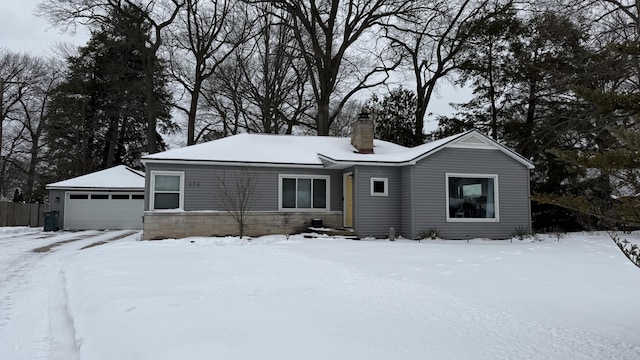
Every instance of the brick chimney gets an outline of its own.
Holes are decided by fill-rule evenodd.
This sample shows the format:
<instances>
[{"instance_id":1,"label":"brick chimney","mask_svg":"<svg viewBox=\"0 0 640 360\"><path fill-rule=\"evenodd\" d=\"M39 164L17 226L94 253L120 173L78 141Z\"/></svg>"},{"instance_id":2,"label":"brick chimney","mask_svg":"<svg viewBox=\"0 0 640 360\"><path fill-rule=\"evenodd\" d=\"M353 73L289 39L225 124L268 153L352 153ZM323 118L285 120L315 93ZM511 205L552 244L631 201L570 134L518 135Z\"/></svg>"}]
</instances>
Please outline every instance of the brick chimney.
<instances>
[{"instance_id":1,"label":"brick chimney","mask_svg":"<svg viewBox=\"0 0 640 360\"><path fill-rule=\"evenodd\" d=\"M373 154L374 126L373 121L367 112L363 110L353 124L351 131L351 143L356 149L356 153L367 154Z\"/></svg>"}]
</instances>

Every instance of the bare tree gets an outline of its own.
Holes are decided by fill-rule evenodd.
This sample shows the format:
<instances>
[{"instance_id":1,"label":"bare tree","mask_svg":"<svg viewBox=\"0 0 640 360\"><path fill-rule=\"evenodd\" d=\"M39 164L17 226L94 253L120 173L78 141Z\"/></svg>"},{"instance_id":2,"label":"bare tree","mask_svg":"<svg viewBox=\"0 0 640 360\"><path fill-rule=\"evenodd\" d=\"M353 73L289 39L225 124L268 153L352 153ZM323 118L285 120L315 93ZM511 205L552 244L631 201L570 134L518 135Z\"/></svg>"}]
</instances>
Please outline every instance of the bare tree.
<instances>
[{"instance_id":1,"label":"bare tree","mask_svg":"<svg viewBox=\"0 0 640 360\"><path fill-rule=\"evenodd\" d=\"M296 43L294 31L288 26L290 15L270 4L257 4L255 9L258 26L258 34L246 48L247 56L239 59L237 69L243 73L243 87L238 89L256 110L245 113L249 132L278 133L292 134L293 127L309 121L307 111L312 108L312 100L308 91L308 78L305 63L298 47L291 45Z\"/></svg>"},{"instance_id":2,"label":"bare tree","mask_svg":"<svg viewBox=\"0 0 640 360\"><path fill-rule=\"evenodd\" d=\"M347 102L344 105L338 116L335 119L331 126L330 131L331 136L347 137L351 135L351 130L352 124L358 116L363 110L365 103L360 100L352 99Z\"/></svg>"},{"instance_id":3,"label":"bare tree","mask_svg":"<svg viewBox=\"0 0 640 360\"><path fill-rule=\"evenodd\" d=\"M0 196L5 195L8 188L8 181L11 180L9 174L15 178L14 170L20 165L15 158L19 148L24 140L22 137L23 131L19 121L22 119L23 114L21 102L37 83L39 61L27 54L15 53L0 48L0 169Z\"/></svg>"},{"instance_id":4,"label":"bare tree","mask_svg":"<svg viewBox=\"0 0 640 360\"><path fill-rule=\"evenodd\" d=\"M154 95L155 84L156 64L159 50L163 44L165 29L172 24L185 4L185 0L151 0L147 1L133 0L50 0L39 4L36 9L36 14L47 17L56 26L60 26L64 29L73 29L78 25L86 25L92 27L110 23L110 16L114 11L126 16L130 9L135 9L134 15L142 14L150 26L150 35L146 40L143 65L145 77L145 89L148 143L147 150L150 154L158 151L157 130L157 102Z\"/></svg>"},{"instance_id":5,"label":"bare tree","mask_svg":"<svg viewBox=\"0 0 640 360\"><path fill-rule=\"evenodd\" d=\"M41 201L43 194L37 192L36 185L39 179L40 171L38 171L43 159L44 149L47 144L43 142L44 132L47 120L47 113L55 90L64 78L65 73L59 70L65 66L54 59L34 59L32 66L32 81L24 96L20 100L22 115L19 121L22 127L21 133L25 140L26 166L23 170L26 174L26 183L22 194L26 194L25 201L30 202Z\"/></svg>"},{"instance_id":6,"label":"bare tree","mask_svg":"<svg viewBox=\"0 0 640 360\"><path fill-rule=\"evenodd\" d=\"M636 0L592 0L588 1L579 1L578 5L588 6L592 9L591 14L598 14L593 20L600 26L593 27L597 32L594 37L600 41L606 43L602 46L610 46L616 44L618 52L626 53L629 58L628 64L624 70L629 74L628 79L621 84L620 90L625 91L640 91L640 55L637 48L640 43L640 1Z\"/></svg>"},{"instance_id":7,"label":"bare tree","mask_svg":"<svg viewBox=\"0 0 640 360\"><path fill-rule=\"evenodd\" d=\"M224 207L226 212L235 220L238 225L239 235L241 239L244 234L251 208L257 199L258 195L256 188L257 180L251 173L248 168L243 168L245 169L232 171L231 176L227 177L227 173L225 170L221 176L217 176L218 192L217 196Z\"/></svg>"},{"instance_id":8,"label":"bare tree","mask_svg":"<svg viewBox=\"0 0 640 360\"><path fill-rule=\"evenodd\" d=\"M391 49L395 51L397 56L403 59L413 75L416 85L417 102L414 135L414 145L422 144L426 138L423 131L424 119L429 103L441 80L459 68L458 56L465 48L467 42L476 30L476 26L482 26L483 20L493 17L493 11L485 11L491 4L496 11L501 11L500 0L437 0L428 4L417 11L386 27L385 35L392 43Z\"/></svg>"},{"instance_id":9,"label":"bare tree","mask_svg":"<svg viewBox=\"0 0 640 360\"><path fill-rule=\"evenodd\" d=\"M210 119L204 127L202 127L196 138L202 137L208 139L219 137L224 137L238 133L241 129L245 127L245 115L249 108L247 98L240 92L243 85L243 73L237 70L237 64L243 61L244 57L241 51L237 51L236 54L225 63L221 65L215 77L210 77L204 86L203 96L208 106L211 110Z\"/></svg>"},{"instance_id":10,"label":"bare tree","mask_svg":"<svg viewBox=\"0 0 640 360\"><path fill-rule=\"evenodd\" d=\"M196 121L203 84L219 69L222 63L235 52L236 48L246 41L251 35L252 21L247 11L245 3L234 0L211 1L197 0L185 0L185 12L179 17L178 26L172 30L171 62L172 72L175 78L189 95L189 102L188 107L176 106L187 114L187 145L196 144Z\"/></svg>"},{"instance_id":11,"label":"bare tree","mask_svg":"<svg viewBox=\"0 0 640 360\"><path fill-rule=\"evenodd\" d=\"M253 0L254 3L272 3L290 15L289 25L294 32L297 44L307 65L307 73L309 77L313 94L317 107L314 126L318 135L328 135L330 127L342 107L354 94L363 89L379 85L386 77L375 76L389 71L397 64L379 64L375 66L366 63L370 54L359 52L360 58L353 51L360 41L367 41L370 50L375 45L373 33L385 22L389 22L391 18L413 11L416 1L374 0L329 0L325 1L313 0L309 1L287 0Z\"/></svg>"},{"instance_id":12,"label":"bare tree","mask_svg":"<svg viewBox=\"0 0 640 360\"><path fill-rule=\"evenodd\" d=\"M0 158L2 158L4 131L5 123L11 120L12 114L19 109L19 102L25 87L30 83L27 81L31 60L27 54L16 53L0 48Z\"/></svg>"}]
</instances>

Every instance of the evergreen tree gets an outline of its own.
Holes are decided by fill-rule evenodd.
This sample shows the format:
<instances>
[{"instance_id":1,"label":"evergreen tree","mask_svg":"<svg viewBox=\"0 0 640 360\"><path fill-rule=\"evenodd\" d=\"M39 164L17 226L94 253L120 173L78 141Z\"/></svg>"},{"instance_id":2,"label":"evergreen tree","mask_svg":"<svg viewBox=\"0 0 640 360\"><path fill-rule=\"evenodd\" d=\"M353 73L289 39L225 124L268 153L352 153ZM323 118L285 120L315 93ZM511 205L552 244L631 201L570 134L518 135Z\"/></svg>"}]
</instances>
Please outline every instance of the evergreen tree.
<instances>
[{"instance_id":1,"label":"evergreen tree","mask_svg":"<svg viewBox=\"0 0 640 360\"><path fill-rule=\"evenodd\" d=\"M552 152L563 161L563 165L581 175L576 181L576 186L583 190L576 194L565 194L551 190L536 196L539 201L554 204L575 210L597 219L600 227L609 229L620 227L640 227L640 89L631 82L625 84L626 80L634 77L633 70L640 56L640 45L636 44L621 43L611 45L604 49L601 58L613 59L617 64L617 79L611 76L601 76L602 81L590 88L582 87L578 89L578 94L597 108L594 122L605 122L608 126L597 130L598 141L591 144L589 148L572 149L566 150L556 149ZM628 74L618 69L632 69ZM621 86L610 86L613 82Z\"/></svg>"},{"instance_id":2,"label":"evergreen tree","mask_svg":"<svg viewBox=\"0 0 640 360\"><path fill-rule=\"evenodd\" d=\"M399 87L391 91L381 99L375 93L368 101L365 106L371 113L375 121L375 138L388 141L405 146L413 146L414 142L414 137L415 117L417 100L415 92Z\"/></svg>"},{"instance_id":3,"label":"evergreen tree","mask_svg":"<svg viewBox=\"0 0 640 360\"><path fill-rule=\"evenodd\" d=\"M112 12L112 22L93 33L89 43L79 50L79 55L68 59L69 72L66 81L59 87L49 113L50 122L46 130L46 136L50 143L49 156L55 168L54 173L62 178L75 176L119 164L133 165L145 151L147 146L147 125L144 89L146 85L143 64L144 45L150 28L142 14L135 16L136 8L130 8L126 16L117 11ZM162 62L153 66L158 73L156 78L163 80L155 82L155 95L160 104L156 110L161 128L170 131L176 128L170 120L170 96L166 88L167 82Z\"/></svg>"},{"instance_id":4,"label":"evergreen tree","mask_svg":"<svg viewBox=\"0 0 640 360\"><path fill-rule=\"evenodd\" d=\"M483 10L494 15L472 22L469 27L476 29L468 40L468 44L462 52L460 63L461 74L457 82L463 86L472 85L474 97L469 103L456 105L460 111L459 116L439 118L440 130L439 136L448 136L474 128L490 135L496 141L502 136L502 125L509 115L507 111L511 87L511 76L507 75L513 63L513 56L512 45L518 41L518 37L522 35L525 29L525 24L518 16L512 4L507 4L500 11L488 9Z\"/></svg>"}]
</instances>

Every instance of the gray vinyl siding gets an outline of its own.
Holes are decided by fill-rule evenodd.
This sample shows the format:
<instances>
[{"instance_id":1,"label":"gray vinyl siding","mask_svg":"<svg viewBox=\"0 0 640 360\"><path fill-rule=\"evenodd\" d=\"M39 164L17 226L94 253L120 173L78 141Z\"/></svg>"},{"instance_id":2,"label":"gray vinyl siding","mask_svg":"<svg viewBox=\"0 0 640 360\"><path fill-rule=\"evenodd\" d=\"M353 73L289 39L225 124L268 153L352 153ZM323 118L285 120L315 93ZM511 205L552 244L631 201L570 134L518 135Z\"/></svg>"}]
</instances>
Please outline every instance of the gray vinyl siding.
<instances>
[{"instance_id":1,"label":"gray vinyl siding","mask_svg":"<svg viewBox=\"0 0 640 360\"><path fill-rule=\"evenodd\" d=\"M414 166L407 166L400 169L400 205L401 207L400 212L401 216L400 235L406 238L413 238L414 218L413 205L414 207L413 195L412 188L413 190Z\"/></svg>"},{"instance_id":2,"label":"gray vinyl siding","mask_svg":"<svg viewBox=\"0 0 640 360\"><path fill-rule=\"evenodd\" d=\"M250 210L255 211L278 211L279 175L330 175L329 187L330 211L342 211L342 171L336 170L288 168L282 167L252 167L179 164L148 164L146 168L146 175L149 180L145 182L145 210L149 210L149 190L151 175L151 171L173 171L184 172L184 211L220 210L225 210L219 196L220 184L223 178L227 184L233 184L236 177L242 175L244 171L248 171L251 177L256 180L256 194L254 203Z\"/></svg>"},{"instance_id":3,"label":"gray vinyl siding","mask_svg":"<svg viewBox=\"0 0 640 360\"><path fill-rule=\"evenodd\" d=\"M510 237L517 227L531 228L529 196L529 169L498 150L485 150L454 148L446 148L422 160L415 166L413 194L415 211L414 216L415 222L412 237L416 237L418 232L432 228L439 230L441 237L452 239L464 239L468 237L505 238ZM446 182L445 173L498 174L499 212L499 222L446 222Z\"/></svg>"},{"instance_id":4,"label":"gray vinyl siding","mask_svg":"<svg viewBox=\"0 0 640 360\"><path fill-rule=\"evenodd\" d=\"M64 190L49 190L50 211L57 211L59 212L57 224L60 229L64 228L63 227L64 221L64 210L66 191ZM56 201L56 198L59 198L59 201Z\"/></svg>"},{"instance_id":5,"label":"gray vinyl siding","mask_svg":"<svg viewBox=\"0 0 640 360\"><path fill-rule=\"evenodd\" d=\"M354 228L358 233L360 237L373 236L379 238L385 237L388 233L390 227L394 227L396 234L400 231L401 226L400 201L401 203L400 192L400 169L396 167L385 167L357 166L354 175L354 202L356 206L354 213ZM376 178L387 178L388 192L388 196L371 196L371 177Z\"/></svg>"}]
</instances>

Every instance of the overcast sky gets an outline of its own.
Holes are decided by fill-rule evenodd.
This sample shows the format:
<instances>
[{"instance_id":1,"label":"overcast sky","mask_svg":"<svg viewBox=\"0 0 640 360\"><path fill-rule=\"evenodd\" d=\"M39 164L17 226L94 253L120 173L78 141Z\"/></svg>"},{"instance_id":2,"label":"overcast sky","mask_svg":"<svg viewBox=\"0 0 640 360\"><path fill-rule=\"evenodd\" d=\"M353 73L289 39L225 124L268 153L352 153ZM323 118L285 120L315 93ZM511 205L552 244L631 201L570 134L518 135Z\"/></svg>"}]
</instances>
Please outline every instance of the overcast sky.
<instances>
[{"instance_id":1,"label":"overcast sky","mask_svg":"<svg viewBox=\"0 0 640 360\"><path fill-rule=\"evenodd\" d=\"M30 53L34 55L42 55L50 51L51 47L58 43L63 42L71 43L75 45L83 45L88 39L86 33L80 33L75 36L67 33L63 34L59 29L51 27L46 19L37 17L33 14L36 6L41 0L0 0L0 46L8 49L12 51L22 51Z\"/></svg>"}]
</instances>

